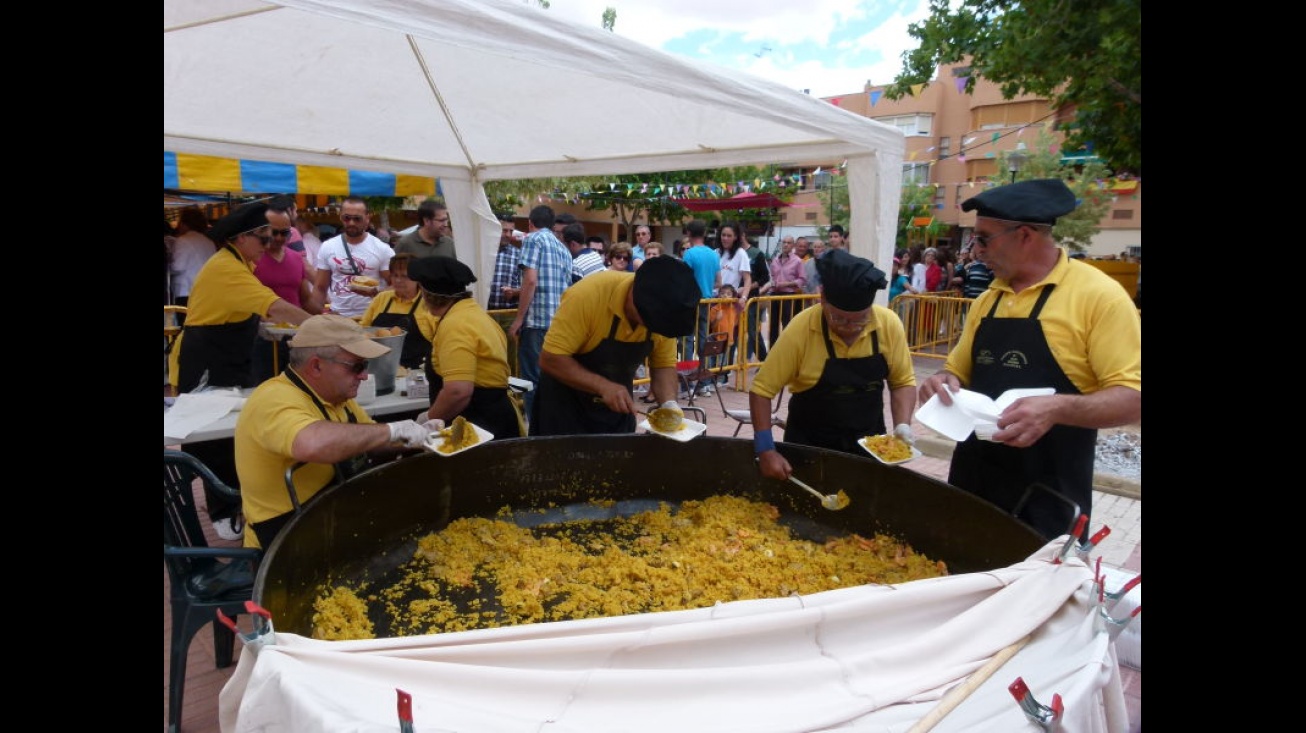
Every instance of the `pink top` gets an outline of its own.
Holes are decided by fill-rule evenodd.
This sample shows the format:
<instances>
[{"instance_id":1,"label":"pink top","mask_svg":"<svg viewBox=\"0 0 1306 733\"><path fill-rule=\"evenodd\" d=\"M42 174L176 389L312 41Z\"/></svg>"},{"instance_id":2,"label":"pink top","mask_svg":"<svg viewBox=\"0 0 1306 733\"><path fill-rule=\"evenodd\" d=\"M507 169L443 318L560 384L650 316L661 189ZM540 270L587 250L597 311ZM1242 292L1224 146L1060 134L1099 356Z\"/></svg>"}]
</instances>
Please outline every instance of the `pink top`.
<instances>
[{"instance_id":1,"label":"pink top","mask_svg":"<svg viewBox=\"0 0 1306 733\"><path fill-rule=\"evenodd\" d=\"M270 253L265 252L255 265L254 274L262 283L270 288L281 298L298 307L303 307L300 298L300 284L306 277L305 271L306 265L303 253L288 249L283 249L284 255L281 262L277 262Z\"/></svg>"},{"instance_id":2,"label":"pink top","mask_svg":"<svg viewBox=\"0 0 1306 733\"><path fill-rule=\"evenodd\" d=\"M796 255L782 253L774 258L770 264L770 272L772 284L772 294L794 294L803 292L803 287L806 281L804 261ZM782 288L778 283L796 282L794 286L787 285Z\"/></svg>"}]
</instances>

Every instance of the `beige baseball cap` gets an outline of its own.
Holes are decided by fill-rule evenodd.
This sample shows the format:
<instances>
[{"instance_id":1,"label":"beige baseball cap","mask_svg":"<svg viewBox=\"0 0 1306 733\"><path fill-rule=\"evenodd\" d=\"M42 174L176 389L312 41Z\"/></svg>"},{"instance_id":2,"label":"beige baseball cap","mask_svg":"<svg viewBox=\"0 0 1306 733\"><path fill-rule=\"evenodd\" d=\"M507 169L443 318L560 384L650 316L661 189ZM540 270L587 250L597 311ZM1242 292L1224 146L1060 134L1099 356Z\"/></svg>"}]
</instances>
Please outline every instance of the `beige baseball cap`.
<instances>
[{"instance_id":1,"label":"beige baseball cap","mask_svg":"<svg viewBox=\"0 0 1306 733\"><path fill-rule=\"evenodd\" d=\"M289 342L290 347L314 347L337 346L359 357L370 359L381 357L390 352L390 348L373 340L364 328L352 319L337 315L315 315L304 321L299 327L295 335Z\"/></svg>"}]
</instances>

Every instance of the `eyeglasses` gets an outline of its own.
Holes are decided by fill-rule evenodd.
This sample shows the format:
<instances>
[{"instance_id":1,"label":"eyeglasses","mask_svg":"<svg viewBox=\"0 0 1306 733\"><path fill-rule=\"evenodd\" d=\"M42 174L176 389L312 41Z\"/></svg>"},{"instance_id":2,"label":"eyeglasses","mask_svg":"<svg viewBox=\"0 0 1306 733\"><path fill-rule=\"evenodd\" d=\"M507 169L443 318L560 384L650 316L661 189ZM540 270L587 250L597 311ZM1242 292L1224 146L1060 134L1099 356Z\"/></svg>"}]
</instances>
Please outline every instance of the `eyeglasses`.
<instances>
[{"instance_id":1,"label":"eyeglasses","mask_svg":"<svg viewBox=\"0 0 1306 733\"><path fill-rule=\"evenodd\" d=\"M291 232L291 228L286 228L282 229L271 229L270 232L272 236L281 237L289 237Z\"/></svg>"},{"instance_id":2,"label":"eyeglasses","mask_svg":"<svg viewBox=\"0 0 1306 733\"><path fill-rule=\"evenodd\" d=\"M837 326L848 326L861 328L872 322L869 316L856 319L849 318L834 314L827 306L824 311L831 324Z\"/></svg>"},{"instance_id":3,"label":"eyeglasses","mask_svg":"<svg viewBox=\"0 0 1306 733\"><path fill-rule=\"evenodd\" d=\"M975 234L972 237L972 246L977 244L981 246L988 246L992 240L1005 235L1018 229L1025 225L1021 224L1006 229L998 233L985 235Z\"/></svg>"},{"instance_id":4,"label":"eyeglasses","mask_svg":"<svg viewBox=\"0 0 1306 733\"><path fill-rule=\"evenodd\" d=\"M323 361L327 361L346 366L349 371L355 375L361 374L369 368L369 360L365 359L358 361L344 361L328 358L322 358Z\"/></svg>"},{"instance_id":5,"label":"eyeglasses","mask_svg":"<svg viewBox=\"0 0 1306 733\"><path fill-rule=\"evenodd\" d=\"M367 217L363 215L343 214L341 216L342 221L347 222L360 222L364 221Z\"/></svg>"}]
</instances>

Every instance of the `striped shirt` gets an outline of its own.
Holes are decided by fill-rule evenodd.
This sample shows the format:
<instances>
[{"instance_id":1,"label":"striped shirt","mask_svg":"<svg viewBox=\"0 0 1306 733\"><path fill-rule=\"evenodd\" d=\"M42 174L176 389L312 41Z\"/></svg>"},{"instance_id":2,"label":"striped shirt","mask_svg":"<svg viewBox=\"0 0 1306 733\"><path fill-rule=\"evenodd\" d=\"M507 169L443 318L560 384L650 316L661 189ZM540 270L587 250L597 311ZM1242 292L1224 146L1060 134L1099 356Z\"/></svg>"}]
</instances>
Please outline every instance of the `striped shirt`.
<instances>
[{"instance_id":1,"label":"striped shirt","mask_svg":"<svg viewBox=\"0 0 1306 733\"><path fill-rule=\"evenodd\" d=\"M537 283L532 302L528 304L519 304L519 308L524 305L528 308L522 328L548 329L561 300L562 295L571 282L573 259L571 253L554 234L552 230L544 229L529 233L523 241L520 268L536 269Z\"/></svg>"}]
</instances>

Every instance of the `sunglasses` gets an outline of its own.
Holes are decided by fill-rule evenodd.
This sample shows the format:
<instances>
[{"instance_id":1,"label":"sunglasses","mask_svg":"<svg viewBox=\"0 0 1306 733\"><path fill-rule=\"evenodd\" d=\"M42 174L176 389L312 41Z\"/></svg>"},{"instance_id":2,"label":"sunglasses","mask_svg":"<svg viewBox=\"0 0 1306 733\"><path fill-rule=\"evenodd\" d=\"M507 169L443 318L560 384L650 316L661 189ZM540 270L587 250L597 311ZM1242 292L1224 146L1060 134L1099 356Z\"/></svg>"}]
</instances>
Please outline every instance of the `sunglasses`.
<instances>
[{"instance_id":1,"label":"sunglasses","mask_svg":"<svg viewBox=\"0 0 1306 733\"><path fill-rule=\"evenodd\" d=\"M613 260L629 260L631 257L624 255L614 255L610 258Z\"/></svg>"},{"instance_id":2,"label":"sunglasses","mask_svg":"<svg viewBox=\"0 0 1306 733\"><path fill-rule=\"evenodd\" d=\"M351 373L355 375L359 375L368 369L369 365L369 360L365 359L358 361L345 361L327 358L323 358L323 360L346 366Z\"/></svg>"},{"instance_id":3,"label":"sunglasses","mask_svg":"<svg viewBox=\"0 0 1306 733\"><path fill-rule=\"evenodd\" d=\"M251 236L259 239L261 243L265 245L269 243L270 239L269 229L265 226L259 227L237 234L233 239L243 236Z\"/></svg>"},{"instance_id":4,"label":"sunglasses","mask_svg":"<svg viewBox=\"0 0 1306 733\"><path fill-rule=\"evenodd\" d=\"M271 236L284 237L282 238L289 237L291 232L291 228L278 229L274 228L270 230Z\"/></svg>"}]
</instances>

